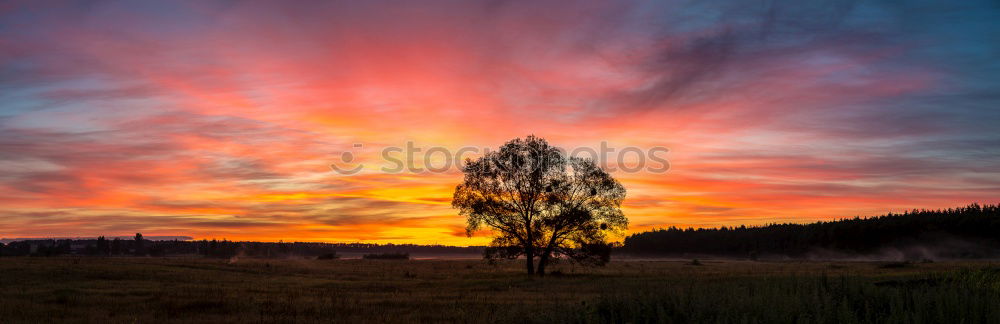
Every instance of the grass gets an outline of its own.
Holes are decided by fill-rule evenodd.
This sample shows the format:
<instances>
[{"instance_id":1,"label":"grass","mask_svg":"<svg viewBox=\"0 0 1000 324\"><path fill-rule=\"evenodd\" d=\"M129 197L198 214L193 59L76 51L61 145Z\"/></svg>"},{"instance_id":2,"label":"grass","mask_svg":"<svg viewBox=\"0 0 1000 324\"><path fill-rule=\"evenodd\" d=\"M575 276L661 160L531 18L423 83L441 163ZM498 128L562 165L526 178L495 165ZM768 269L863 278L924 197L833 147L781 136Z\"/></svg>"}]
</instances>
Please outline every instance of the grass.
<instances>
[{"instance_id":1,"label":"grass","mask_svg":"<svg viewBox=\"0 0 1000 324\"><path fill-rule=\"evenodd\" d=\"M520 263L505 263L495 266L479 261L415 260L405 261L371 260L229 260L185 258L68 258L0 258L0 323L72 322L141 323L290 322L445 322L642 323L652 322L783 323L982 323L1000 321L1000 270L989 263L949 262L910 264L904 267L884 267L882 263L848 262L752 262L700 260L702 266L692 267L687 260L666 262L614 262L603 268L582 268L560 263L552 269L557 275L541 278L522 275Z\"/></svg>"}]
</instances>

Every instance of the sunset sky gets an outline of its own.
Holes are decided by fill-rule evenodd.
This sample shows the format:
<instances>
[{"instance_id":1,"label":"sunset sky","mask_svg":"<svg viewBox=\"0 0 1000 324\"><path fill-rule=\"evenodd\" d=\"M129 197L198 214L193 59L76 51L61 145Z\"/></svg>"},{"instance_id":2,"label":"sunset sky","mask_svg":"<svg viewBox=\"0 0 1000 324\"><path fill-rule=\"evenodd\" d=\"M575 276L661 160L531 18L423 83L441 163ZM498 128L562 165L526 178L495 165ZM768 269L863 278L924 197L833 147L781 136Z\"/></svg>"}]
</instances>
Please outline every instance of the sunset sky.
<instances>
[{"instance_id":1,"label":"sunset sky","mask_svg":"<svg viewBox=\"0 0 1000 324\"><path fill-rule=\"evenodd\" d=\"M629 191L623 207L633 232L668 226L696 227L824 220L1000 201L1000 5L995 1L464 1L128 1L0 1L0 237L173 235L234 240L486 244L486 236L465 237L465 219L449 206L452 193L462 176L458 169L440 173L383 173L380 150L394 146L495 148L510 139L535 134L560 147L668 147L669 172L612 172ZM330 164L364 165L360 173L345 176L331 171ZM341 160L346 151L354 158L349 164Z\"/></svg>"}]
</instances>

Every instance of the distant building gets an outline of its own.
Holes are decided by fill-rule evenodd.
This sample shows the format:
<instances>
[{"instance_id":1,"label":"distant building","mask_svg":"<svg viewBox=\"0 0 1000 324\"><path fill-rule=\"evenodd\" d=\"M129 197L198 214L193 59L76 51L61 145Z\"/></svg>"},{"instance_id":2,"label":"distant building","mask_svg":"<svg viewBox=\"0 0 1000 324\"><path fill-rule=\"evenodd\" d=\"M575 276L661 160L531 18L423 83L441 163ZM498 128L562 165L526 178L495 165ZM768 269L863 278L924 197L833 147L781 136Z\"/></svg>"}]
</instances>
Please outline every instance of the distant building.
<instances>
[{"instance_id":1,"label":"distant building","mask_svg":"<svg viewBox=\"0 0 1000 324\"><path fill-rule=\"evenodd\" d=\"M79 253L85 251L87 244L83 243L72 243L70 246L70 251L73 253Z\"/></svg>"}]
</instances>

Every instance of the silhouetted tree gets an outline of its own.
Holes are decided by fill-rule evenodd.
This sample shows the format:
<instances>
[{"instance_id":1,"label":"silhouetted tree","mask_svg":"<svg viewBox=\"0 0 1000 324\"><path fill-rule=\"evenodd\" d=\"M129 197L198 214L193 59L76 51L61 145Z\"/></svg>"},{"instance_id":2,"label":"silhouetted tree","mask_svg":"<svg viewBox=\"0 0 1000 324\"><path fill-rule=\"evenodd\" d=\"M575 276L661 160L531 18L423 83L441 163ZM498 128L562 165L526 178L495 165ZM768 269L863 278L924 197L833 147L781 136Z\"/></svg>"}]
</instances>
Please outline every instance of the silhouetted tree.
<instances>
[{"instance_id":1,"label":"silhouetted tree","mask_svg":"<svg viewBox=\"0 0 1000 324\"><path fill-rule=\"evenodd\" d=\"M145 246L143 237L141 233L136 233L134 240L135 240L135 255L139 256L143 256L146 254L145 251Z\"/></svg>"},{"instance_id":2,"label":"silhouetted tree","mask_svg":"<svg viewBox=\"0 0 1000 324\"><path fill-rule=\"evenodd\" d=\"M111 251L109 243L104 236L99 236L96 243L97 254L100 255L105 256L109 255Z\"/></svg>"},{"instance_id":3,"label":"silhouetted tree","mask_svg":"<svg viewBox=\"0 0 1000 324\"><path fill-rule=\"evenodd\" d=\"M111 242L111 255L119 255L123 253L123 246L122 241L120 238L116 237Z\"/></svg>"},{"instance_id":4,"label":"silhouetted tree","mask_svg":"<svg viewBox=\"0 0 1000 324\"><path fill-rule=\"evenodd\" d=\"M467 160L463 183L456 187L452 204L468 221L467 234L471 235L485 226L493 230L494 238L484 255L488 259L525 257L527 273L535 273L534 258L539 256L538 273L544 276L545 266L552 257L565 256L577 261L602 264L608 259L598 255L611 252L606 242L606 233L625 231L627 220L619 209L626 190L614 179L590 160L563 156L562 152L542 139L531 135L523 140L519 138L508 142L495 152L489 152L475 161Z\"/></svg>"}]
</instances>

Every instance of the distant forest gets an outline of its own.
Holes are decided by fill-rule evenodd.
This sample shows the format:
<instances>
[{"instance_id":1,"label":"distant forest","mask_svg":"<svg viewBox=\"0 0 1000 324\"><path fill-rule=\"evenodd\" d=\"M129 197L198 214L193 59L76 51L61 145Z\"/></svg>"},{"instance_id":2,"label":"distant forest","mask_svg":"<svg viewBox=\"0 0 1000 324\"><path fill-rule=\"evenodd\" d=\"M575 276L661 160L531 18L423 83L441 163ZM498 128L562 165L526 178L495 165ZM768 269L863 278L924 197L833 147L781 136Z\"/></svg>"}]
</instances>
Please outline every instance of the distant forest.
<instances>
[{"instance_id":1,"label":"distant forest","mask_svg":"<svg viewBox=\"0 0 1000 324\"><path fill-rule=\"evenodd\" d=\"M11 242L5 245L0 242L0 256L54 256L67 255L90 256L197 256L220 258L242 257L275 258L298 257L329 259L339 258L343 253L360 255L372 253L410 253L434 256L460 255L464 256L482 254L484 247L460 247L437 245L349 243L279 242L260 242L217 240L164 240L156 241L144 239L140 233L132 239L106 239L102 237L94 239L48 239L26 240Z\"/></svg>"},{"instance_id":2,"label":"distant forest","mask_svg":"<svg viewBox=\"0 0 1000 324\"><path fill-rule=\"evenodd\" d=\"M803 224L777 224L749 227L745 226L704 229L681 229L672 227L630 235L614 251L617 257L724 257L750 259L766 258L915 260L1000 258L1000 205L984 205L973 204L965 207L941 210L916 210L899 214L892 213L882 216ZM148 240L138 234L132 239L53 239L23 240L0 245L0 256L48 256L69 255L92 256L197 256L222 258L243 257L280 258L288 257L337 258L344 254L350 257L360 257L364 254L404 253L441 256L458 255L465 257L483 253L485 247L459 247L435 245L346 243L273 242L240 242L224 240Z\"/></svg>"},{"instance_id":3,"label":"distant forest","mask_svg":"<svg viewBox=\"0 0 1000 324\"><path fill-rule=\"evenodd\" d=\"M776 224L752 227L726 227L707 229L681 229L673 227L635 234L626 238L618 252L638 256L671 256L675 257L720 256L755 259L764 257L769 258L862 259L897 259L913 261L943 259L994 258L1000 256L1000 205L984 205L973 204L966 207L941 210L914 210L909 212L866 218L857 218L807 224Z\"/></svg>"}]
</instances>

